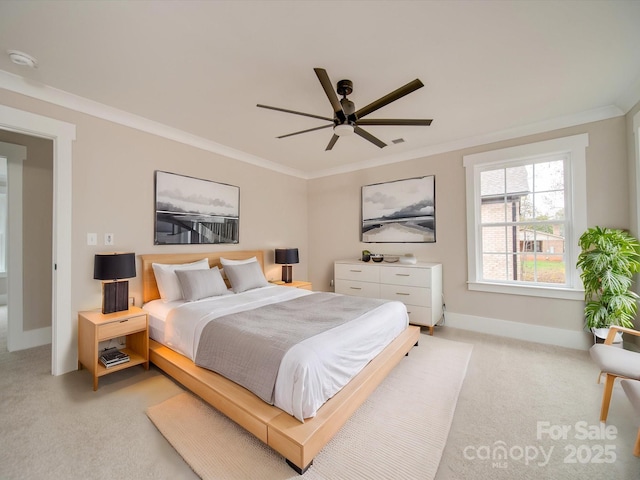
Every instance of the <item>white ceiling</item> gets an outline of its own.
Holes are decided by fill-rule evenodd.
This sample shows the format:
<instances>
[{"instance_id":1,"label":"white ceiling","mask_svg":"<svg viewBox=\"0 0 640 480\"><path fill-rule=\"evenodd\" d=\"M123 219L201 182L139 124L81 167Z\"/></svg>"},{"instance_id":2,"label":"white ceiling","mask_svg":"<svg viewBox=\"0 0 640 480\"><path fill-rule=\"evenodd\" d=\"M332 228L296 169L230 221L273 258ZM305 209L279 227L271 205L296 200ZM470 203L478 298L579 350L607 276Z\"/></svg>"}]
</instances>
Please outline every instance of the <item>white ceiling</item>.
<instances>
[{"instance_id":1,"label":"white ceiling","mask_svg":"<svg viewBox=\"0 0 640 480\"><path fill-rule=\"evenodd\" d=\"M258 164L262 163L306 178L427 155L432 153L624 114L640 99L640 1L340 1L0 1L0 87L79 106L83 101L42 86L42 84L145 118L189 135L192 142ZM332 133L330 128L278 140L274 137L325 124L321 120L256 108L259 103L330 117L333 111L312 68L325 68L334 84L343 77L354 81L354 92L348 97L360 108L418 77L425 87L371 114L368 118L434 118L432 127L365 127L368 131L388 144L383 150L355 135L340 139L331 152L324 151ZM15 66L4 53L9 49L20 50L38 58L38 69ZM390 141L403 137L405 143L395 145Z\"/></svg>"}]
</instances>

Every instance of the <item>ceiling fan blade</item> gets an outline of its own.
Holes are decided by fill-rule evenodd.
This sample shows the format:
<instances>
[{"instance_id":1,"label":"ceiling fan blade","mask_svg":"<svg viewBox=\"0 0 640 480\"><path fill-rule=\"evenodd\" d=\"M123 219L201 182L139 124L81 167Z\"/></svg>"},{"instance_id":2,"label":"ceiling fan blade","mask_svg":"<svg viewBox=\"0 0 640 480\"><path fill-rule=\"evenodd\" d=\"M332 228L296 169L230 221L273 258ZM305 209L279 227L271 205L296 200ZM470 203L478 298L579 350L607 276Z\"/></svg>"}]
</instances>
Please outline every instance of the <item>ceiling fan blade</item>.
<instances>
[{"instance_id":1,"label":"ceiling fan blade","mask_svg":"<svg viewBox=\"0 0 640 480\"><path fill-rule=\"evenodd\" d=\"M392 125L401 126L430 126L433 120L431 119L362 119L357 121L357 125L370 126L394 126Z\"/></svg>"},{"instance_id":2,"label":"ceiling fan blade","mask_svg":"<svg viewBox=\"0 0 640 480\"><path fill-rule=\"evenodd\" d=\"M284 135L275 137L279 139L288 137L300 134L309 132L326 128L334 126L332 122L331 124L313 128L308 129Z\"/></svg>"},{"instance_id":3,"label":"ceiling fan blade","mask_svg":"<svg viewBox=\"0 0 640 480\"><path fill-rule=\"evenodd\" d=\"M331 139L325 150L326 151L327 151L331 150L339 138L339 136L334 134Z\"/></svg>"},{"instance_id":4,"label":"ceiling fan blade","mask_svg":"<svg viewBox=\"0 0 640 480\"><path fill-rule=\"evenodd\" d=\"M342 108L342 106L333 88L333 86L325 69L319 68L313 68L330 102L334 112L342 124L346 120L346 116Z\"/></svg>"},{"instance_id":5,"label":"ceiling fan blade","mask_svg":"<svg viewBox=\"0 0 640 480\"><path fill-rule=\"evenodd\" d=\"M424 86L418 78L407 84L364 107L360 109L355 113L358 118L361 118L386 105L403 97Z\"/></svg>"},{"instance_id":6,"label":"ceiling fan blade","mask_svg":"<svg viewBox=\"0 0 640 480\"><path fill-rule=\"evenodd\" d=\"M374 144L380 148L385 148L386 144L374 136L357 126L355 126L354 131L358 135Z\"/></svg>"},{"instance_id":7,"label":"ceiling fan blade","mask_svg":"<svg viewBox=\"0 0 640 480\"><path fill-rule=\"evenodd\" d=\"M333 122L333 119L331 118L300 112L286 109L282 108L264 105L261 104L257 104L257 107L274 110L303 116L320 119L328 121Z\"/></svg>"}]
</instances>

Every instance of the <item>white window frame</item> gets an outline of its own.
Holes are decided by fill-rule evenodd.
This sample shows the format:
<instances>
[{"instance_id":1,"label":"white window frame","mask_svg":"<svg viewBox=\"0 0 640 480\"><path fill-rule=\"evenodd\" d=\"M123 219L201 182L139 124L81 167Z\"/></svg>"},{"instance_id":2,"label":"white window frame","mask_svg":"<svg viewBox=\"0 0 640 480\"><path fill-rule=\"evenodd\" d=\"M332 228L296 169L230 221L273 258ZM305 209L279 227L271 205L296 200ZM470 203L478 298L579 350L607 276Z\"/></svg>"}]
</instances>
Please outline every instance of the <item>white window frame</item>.
<instances>
[{"instance_id":1,"label":"white window frame","mask_svg":"<svg viewBox=\"0 0 640 480\"><path fill-rule=\"evenodd\" d=\"M589 140L587 133L577 135L463 156L463 165L466 171L467 215L468 289L476 291L580 300L584 298L584 291L576 264L579 252L578 243L579 236L587 229L586 194L586 149ZM488 166L494 165L498 168L522 163L547 155L566 155L565 201L567 206L568 229L565 233L566 285L556 286L545 284L517 284L481 281L482 266L481 244L482 238L480 229L481 217L480 172Z\"/></svg>"}]
</instances>

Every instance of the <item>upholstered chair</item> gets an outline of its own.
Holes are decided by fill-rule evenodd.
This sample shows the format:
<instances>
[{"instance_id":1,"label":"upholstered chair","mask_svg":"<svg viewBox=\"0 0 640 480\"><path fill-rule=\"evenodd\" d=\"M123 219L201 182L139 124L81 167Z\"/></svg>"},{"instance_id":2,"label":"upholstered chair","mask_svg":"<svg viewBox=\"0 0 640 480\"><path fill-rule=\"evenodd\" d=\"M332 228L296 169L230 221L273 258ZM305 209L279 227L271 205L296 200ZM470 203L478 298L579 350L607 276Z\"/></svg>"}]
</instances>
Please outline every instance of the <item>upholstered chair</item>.
<instances>
[{"instance_id":1,"label":"upholstered chair","mask_svg":"<svg viewBox=\"0 0 640 480\"><path fill-rule=\"evenodd\" d=\"M617 331L640 337L640 331L618 326L612 326L606 339L603 344L595 344L590 349L590 353L591 357L600 369L598 380L599 384L603 373L606 377L602 401L600 419L601 422L606 422L614 383L616 378L627 378L636 380L640 380L640 353L618 347L612 345Z\"/></svg>"},{"instance_id":2,"label":"upholstered chair","mask_svg":"<svg viewBox=\"0 0 640 480\"><path fill-rule=\"evenodd\" d=\"M634 380L622 379L621 384L628 398L632 404L638 416L640 417L640 382ZM633 454L640 457L640 430L639 428L638 433L634 447Z\"/></svg>"}]
</instances>

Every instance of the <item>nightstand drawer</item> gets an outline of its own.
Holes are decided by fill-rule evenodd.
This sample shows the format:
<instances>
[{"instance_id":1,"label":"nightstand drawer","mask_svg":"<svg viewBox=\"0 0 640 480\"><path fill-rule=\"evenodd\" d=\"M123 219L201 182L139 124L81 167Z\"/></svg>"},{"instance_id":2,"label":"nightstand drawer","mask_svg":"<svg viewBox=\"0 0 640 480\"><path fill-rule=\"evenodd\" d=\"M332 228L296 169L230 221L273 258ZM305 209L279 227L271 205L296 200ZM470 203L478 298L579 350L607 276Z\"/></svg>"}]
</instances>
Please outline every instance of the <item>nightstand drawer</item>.
<instances>
[{"instance_id":1,"label":"nightstand drawer","mask_svg":"<svg viewBox=\"0 0 640 480\"><path fill-rule=\"evenodd\" d=\"M138 331L145 330L146 328L146 315L142 315L129 318L124 320L116 321L104 324L98 326L98 341L100 341L122 336Z\"/></svg>"}]
</instances>

